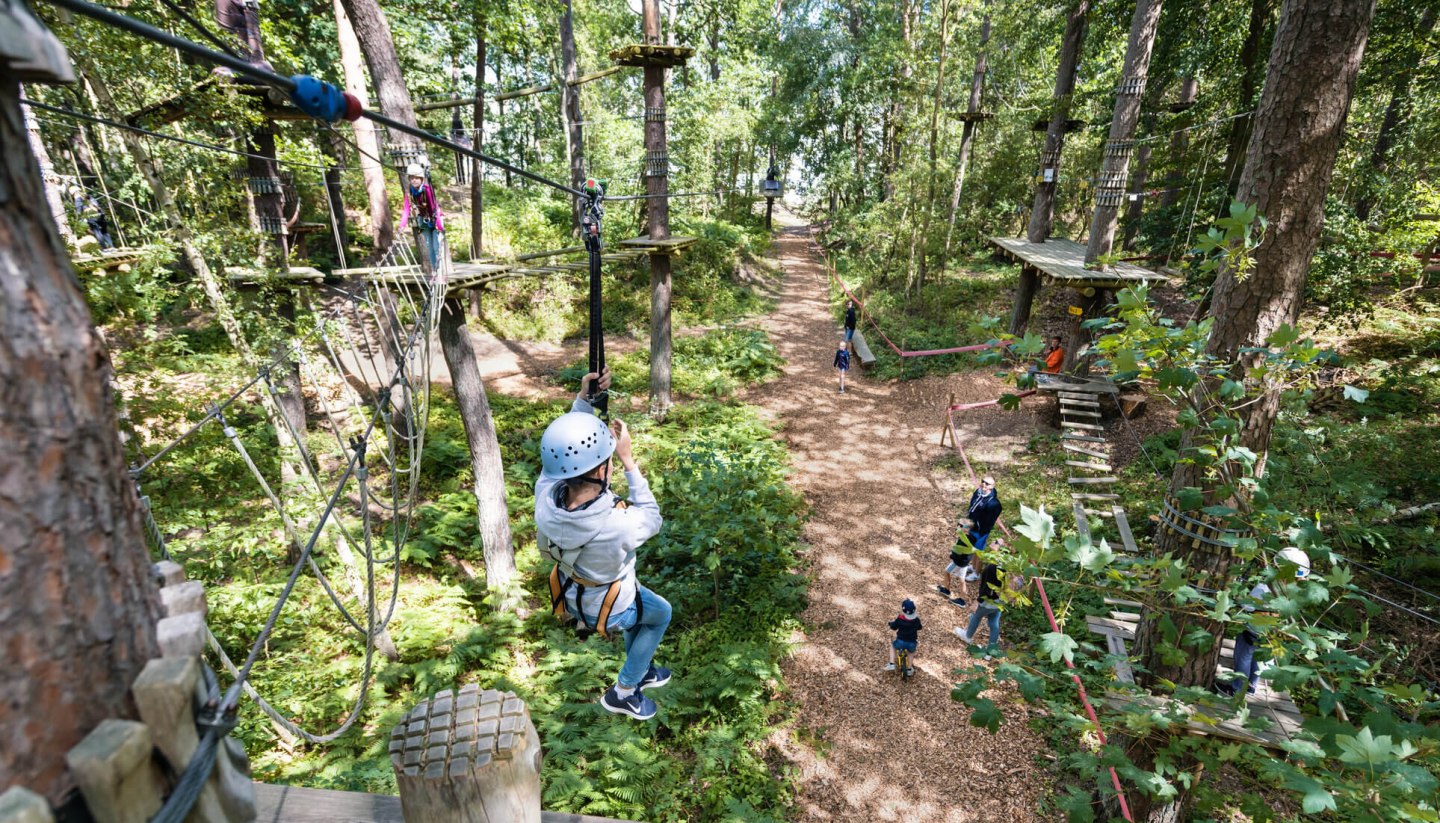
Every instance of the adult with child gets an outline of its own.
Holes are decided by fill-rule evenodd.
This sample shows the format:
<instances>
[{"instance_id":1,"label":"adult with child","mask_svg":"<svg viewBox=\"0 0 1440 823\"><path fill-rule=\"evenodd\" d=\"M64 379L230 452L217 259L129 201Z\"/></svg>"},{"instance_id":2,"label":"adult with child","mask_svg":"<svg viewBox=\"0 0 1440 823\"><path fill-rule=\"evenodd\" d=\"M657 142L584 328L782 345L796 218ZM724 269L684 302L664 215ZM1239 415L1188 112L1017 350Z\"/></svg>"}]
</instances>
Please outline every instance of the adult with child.
<instances>
[{"instance_id":1,"label":"adult with child","mask_svg":"<svg viewBox=\"0 0 1440 823\"><path fill-rule=\"evenodd\" d=\"M937 592L949 599L952 604L963 607L968 603L963 592L952 594L951 585L961 588L965 585L965 571L971 562L971 554L983 549L1003 509L1003 505L1000 501L993 476L986 475L977 489L973 492L965 513L961 519L956 542L950 553L950 561L943 572L941 581L936 587Z\"/></svg>"},{"instance_id":2,"label":"adult with child","mask_svg":"<svg viewBox=\"0 0 1440 823\"><path fill-rule=\"evenodd\" d=\"M923 627L917 613L916 606L913 600L907 598L902 602L900 613L889 624L890 629L897 633L890 645L888 662L883 671L895 671L897 667L897 650L904 650L913 655L918 647L918 633ZM905 676L913 675L913 666L908 666Z\"/></svg>"},{"instance_id":3,"label":"adult with child","mask_svg":"<svg viewBox=\"0 0 1440 823\"><path fill-rule=\"evenodd\" d=\"M838 347L833 360L833 366L837 370L839 379L839 393L845 393L845 381L846 375L850 368L851 358L847 341L842 341Z\"/></svg>"},{"instance_id":4,"label":"adult with child","mask_svg":"<svg viewBox=\"0 0 1440 823\"><path fill-rule=\"evenodd\" d=\"M609 426L596 415L585 391L606 392L611 380L609 369L585 375L570 411L548 425L540 442L542 470L535 483L535 516L538 549L555 562L550 583L555 614L568 617L608 638L613 631L624 631L625 660L614 682L599 699L604 710L644 721L655 716L658 707L643 691L663 686L671 679L671 670L653 665L653 657L671 621L672 609L666 600L637 582L636 550L660 530L663 520L655 498L634 457L629 429L617 417ZM628 497L623 499L611 490L613 458L620 458L628 485Z\"/></svg>"}]
</instances>

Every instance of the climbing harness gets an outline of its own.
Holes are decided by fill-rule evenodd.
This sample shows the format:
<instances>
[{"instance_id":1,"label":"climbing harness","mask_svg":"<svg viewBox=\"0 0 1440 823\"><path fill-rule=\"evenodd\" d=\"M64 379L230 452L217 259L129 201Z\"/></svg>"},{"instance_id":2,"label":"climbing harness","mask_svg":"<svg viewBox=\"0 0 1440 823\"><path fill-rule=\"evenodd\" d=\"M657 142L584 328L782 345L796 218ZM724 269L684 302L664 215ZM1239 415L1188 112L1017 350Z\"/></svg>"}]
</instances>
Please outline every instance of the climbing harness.
<instances>
[{"instance_id":1,"label":"climbing harness","mask_svg":"<svg viewBox=\"0 0 1440 823\"><path fill-rule=\"evenodd\" d=\"M614 604L624 586L624 578L606 582L591 580L576 574L573 564L585 550L585 545L569 550L562 550L540 535L544 544L540 547L555 563L548 577L553 614L563 622L574 620L576 636L584 640L597 633L606 640L610 639L607 628ZM594 625L584 617L583 600L586 590L606 586L606 592ZM568 610L566 603L570 590L574 590L575 611L579 616L577 620ZM637 593L634 602L637 614L637 624L643 615L643 605L636 582ZM613 507L619 509L629 508L629 502L617 497Z\"/></svg>"}]
</instances>

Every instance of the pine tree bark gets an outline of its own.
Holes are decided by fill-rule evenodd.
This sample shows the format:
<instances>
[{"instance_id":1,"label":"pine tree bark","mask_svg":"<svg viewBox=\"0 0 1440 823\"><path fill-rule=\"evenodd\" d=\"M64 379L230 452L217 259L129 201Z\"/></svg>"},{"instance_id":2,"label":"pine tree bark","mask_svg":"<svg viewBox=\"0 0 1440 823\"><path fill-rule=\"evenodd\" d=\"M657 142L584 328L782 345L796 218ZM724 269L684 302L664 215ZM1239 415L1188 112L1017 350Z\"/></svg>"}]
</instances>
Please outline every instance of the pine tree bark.
<instances>
[{"instance_id":1,"label":"pine tree bark","mask_svg":"<svg viewBox=\"0 0 1440 823\"><path fill-rule=\"evenodd\" d=\"M948 52L951 3L947 0L941 0L940 40L929 130L928 166L925 209L916 282L916 291L923 288L928 273L931 227L934 218L938 165L939 120L943 99L946 60Z\"/></svg>"},{"instance_id":2,"label":"pine tree bark","mask_svg":"<svg viewBox=\"0 0 1440 823\"><path fill-rule=\"evenodd\" d=\"M375 85L381 112L407 125L415 126L417 121L411 97L405 84L387 18L376 0L339 0L352 25L371 77ZM419 142L408 134L396 133L387 135L390 142L396 148L418 151Z\"/></svg>"},{"instance_id":3,"label":"pine tree bark","mask_svg":"<svg viewBox=\"0 0 1440 823\"><path fill-rule=\"evenodd\" d=\"M649 65L644 68L645 143L647 154L651 159L646 178L647 234L651 240L669 239L667 134L665 116L665 68ZM650 254L651 288L650 393L650 413L658 419L664 419L671 407L672 357L671 301L672 283L671 256L667 253ZM658 0L644 0L643 36L646 43L660 43Z\"/></svg>"},{"instance_id":4,"label":"pine tree bark","mask_svg":"<svg viewBox=\"0 0 1440 823\"><path fill-rule=\"evenodd\" d=\"M46 201L39 167L28 151L0 151L0 391L0 441L7 445L0 481L0 655L0 786L24 785L58 806L74 786L63 755L105 718L136 718L128 688L148 660L159 655L154 625L161 615L142 526L141 512L118 435L110 360L92 321ZM26 141L17 82L0 64L0 145L21 146Z\"/></svg>"},{"instance_id":5,"label":"pine tree bark","mask_svg":"<svg viewBox=\"0 0 1440 823\"><path fill-rule=\"evenodd\" d=\"M59 178L55 171L41 134L39 124L28 106L23 112L26 135L31 150L37 160L42 178L45 200L50 210L57 230L67 247L74 248L77 244L77 238L70 225L65 207Z\"/></svg>"},{"instance_id":6,"label":"pine tree bark","mask_svg":"<svg viewBox=\"0 0 1440 823\"><path fill-rule=\"evenodd\" d=\"M1027 231L1027 241L1034 243L1044 242L1050 236L1053 226L1053 215L1060 170L1060 162L1087 22L1090 0L1077 0L1068 14L1058 62L1052 110L1042 151L1039 176ZM1016 320L1022 313L1018 301L1012 317L1012 333ZM1028 321L1029 310L1028 304L1022 312Z\"/></svg>"},{"instance_id":7,"label":"pine tree bark","mask_svg":"<svg viewBox=\"0 0 1440 823\"><path fill-rule=\"evenodd\" d=\"M1298 321L1307 271L1320 238L1324 207L1374 9L1373 0L1285 0L1237 196L1270 220L1268 233L1254 254L1254 270L1241 280L1230 270L1219 273L1210 315L1215 320L1206 353L1236 365L1234 379L1242 379L1253 354L1241 354L1245 348L1261 346L1280 325ZM1152 686L1166 680L1182 685L1206 687L1213 683L1220 647L1217 639L1204 649L1185 647L1186 661L1178 666L1163 660L1160 615L1146 611L1137 630L1135 653L1143 663L1142 683ZM1224 587L1233 558L1228 551L1206 546L1162 526L1154 550L1157 555L1172 554L1187 564L1199 585ZM1243 486L1210 478L1195 462L1178 462L1170 483L1171 499L1188 487L1202 490L1203 503L1185 515L1203 520L1200 508L1221 503L1241 508L1245 503ZM1240 411L1240 443L1262 457L1257 471L1263 473L1265 455L1279 406L1279 390L1274 388ZM1184 638L1197 627L1216 639L1224 626L1202 618L1173 614L1176 636ZM1219 395L1208 385L1191 396L1203 420L1222 410L1210 401ZM1126 751L1140 768L1152 768L1151 742L1132 740ZM1131 802L1137 820L1145 820L1151 803L1141 795ZM1197 445L1188 434L1182 441L1182 453Z\"/></svg>"},{"instance_id":8,"label":"pine tree bark","mask_svg":"<svg viewBox=\"0 0 1440 823\"><path fill-rule=\"evenodd\" d=\"M1124 195L1136 128L1138 124L1154 41L1163 3L1159 0L1137 0L1132 22L1109 136L1105 146L1085 258L1086 268L1109 269L1101 260L1112 252L1120 204ZM1066 349L1068 361L1078 350L1078 341L1072 339Z\"/></svg>"},{"instance_id":9,"label":"pine tree bark","mask_svg":"<svg viewBox=\"0 0 1440 823\"><path fill-rule=\"evenodd\" d=\"M362 118L351 124L359 155L359 164L367 195L370 216L369 233L373 243L375 259L379 259L394 243L393 219L375 127L368 119ZM355 30L341 0L332 0L337 25L339 52L346 91L355 96L365 108L370 106L369 90L365 75L364 58Z\"/></svg>"},{"instance_id":10,"label":"pine tree bark","mask_svg":"<svg viewBox=\"0 0 1440 823\"><path fill-rule=\"evenodd\" d=\"M476 93L473 110L473 130L472 145L476 151L484 152L485 112L485 84L487 41L487 19L480 11L477 3L476 24L477 39L476 46ZM472 172L470 180L471 260L482 260L484 255L484 165L471 158ZM483 317L483 288L470 289L470 315L478 320Z\"/></svg>"},{"instance_id":11,"label":"pine tree bark","mask_svg":"<svg viewBox=\"0 0 1440 823\"><path fill-rule=\"evenodd\" d=\"M478 524L483 546L487 587L492 594L492 607L497 611L511 611L519 601L513 545L506 503L503 463L492 415L473 343L465 324L463 306L459 300L448 299L439 319L439 337L472 456L472 471L477 507Z\"/></svg>"}]
</instances>

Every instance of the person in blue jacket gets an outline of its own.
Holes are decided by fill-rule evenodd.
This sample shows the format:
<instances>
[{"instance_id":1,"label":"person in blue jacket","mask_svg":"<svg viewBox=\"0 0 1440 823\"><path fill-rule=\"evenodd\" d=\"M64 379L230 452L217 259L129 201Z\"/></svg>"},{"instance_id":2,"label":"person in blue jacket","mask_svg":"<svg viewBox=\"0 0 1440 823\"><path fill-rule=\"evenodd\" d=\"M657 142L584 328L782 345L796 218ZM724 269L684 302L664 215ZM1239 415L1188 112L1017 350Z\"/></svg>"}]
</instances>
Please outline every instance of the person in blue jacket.
<instances>
[{"instance_id":1,"label":"person in blue jacket","mask_svg":"<svg viewBox=\"0 0 1440 823\"><path fill-rule=\"evenodd\" d=\"M923 627L917 613L915 603L907 598L901 605L901 611L894 620L890 621L889 627L897 633L889 651L889 661L884 668L885 671L894 671L897 667L897 650L904 649L912 654L912 658L918 647L917 634ZM905 674L914 675L913 664Z\"/></svg>"},{"instance_id":2,"label":"person in blue jacket","mask_svg":"<svg viewBox=\"0 0 1440 823\"><path fill-rule=\"evenodd\" d=\"M983 550L1003 509L997 493L993 476L986 475L979 486L972 494L966 512L961 518L956 542L950 554L950 561L935 589L957 606L965 607L968 603L962 593L953 595L950 587L958 577L963 585L965 570L971 563L971 554Z\"/></svg>"},{"instance_id":3,"label":"person in blue jacket","mask_svg":"<svg viewBox=\"0 0 1440 823\"><path fill-rule=\"evenodd\" d=\"M851 360L847 342L842 341L836 351L833 362L833 366L837 369L839 377L839 393L845 393L845 378L847 373L850 368Z\"/></svg>"}]
</instances>

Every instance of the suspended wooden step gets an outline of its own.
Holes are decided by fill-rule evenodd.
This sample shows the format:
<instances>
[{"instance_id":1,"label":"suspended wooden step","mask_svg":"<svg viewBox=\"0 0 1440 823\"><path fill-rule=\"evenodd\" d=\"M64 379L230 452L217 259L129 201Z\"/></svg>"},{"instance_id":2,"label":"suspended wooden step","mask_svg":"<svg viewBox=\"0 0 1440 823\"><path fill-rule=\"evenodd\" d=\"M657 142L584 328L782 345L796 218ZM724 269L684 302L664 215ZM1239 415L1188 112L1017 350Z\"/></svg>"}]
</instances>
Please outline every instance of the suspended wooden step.
<instances>
[{"instance_id":1,"label":"suspended wooden step","mask_svg":"<svg viewBox=\"0 0 1440 823\"><path fill-rule=\"evenodd\" d=\"M1104 426L1068 421L1062 421L1061 426L1065 428L1087 430L1100 432L1104 432Z\"/></svg>"},{"instance_id":2,"label":"suspended wooden step","mask_svg":"<svg viewBox=\"0 0 1440 823\"><path fill-rule=\"evenodd\" d=\"M1068 416L1079 417L1094 419L1100 419L1102 416L1101 412L1082 409L1075 409L1062 407L1062 415Z\"/></svg>"},{"instance_id":3,"label":"suspended wooden step","mask_svg":"<svg viewBox=\"0 0 1440 823\"><path fill-rule=\"evenodd\" d=\"M1143 604L1138 601L1118 598L1106 597L1103 600L1104 604L1128 609L1138 611L1143 608Z\"/></svg>"},{"instance_id":4,"label":"suspended wooden step","mask_svg":"<svg viewBox=\"0 0 1440 823\"><path fill-rule=\"evenodd\" d=\"M673 68L683 66L694 53L695 49L690 47L653 44L631 44L612 51L608 54L614 62L624 66Z\"/></svg>"},{"instance_id":5,"label":"suspended wooden step","mask_svg":"<svg viewBox=\"0 0 1440 823\"><path fill-rule=\"evenodd\" d=\"M1121 538L1124 547L1127 552L1138 553L1139 549L1131 530L1126 514L1120 506L1116 505L1113 509L1116 526Z\"/></svg>"},{"instance_id":6,"label":"suspended wooden step","mask_svg":"<svg viewBox=\"0 0 1440 823\"><path fill-rule=\"evenodd\" d=\"M993 119L994 115L992 112L980 112L958 111L953 110L949 112L951 116L962 122L983 122Z\"/></svg>"},{"instance_id":7,"label":"suspended wooden step","mask_svg":"<svg viewBox=\"0 0 1440 823\"><path fill-rule=\"evenodd\" d=\"M1091 538L1086 512L1081 502L1075 501L1073 505L1073 510L1078 533L1082 540L1089 541Z\"/></svg>"},{"instance_id":8,"label":"suspended wooden step","mask_svg":"<svg viewBox=\"0 0 1440 823\"><path fill-rule=\"evenodd\" d=\"M1102 437L1097 437L1067 432L1060 437L1064 441L1073 441L1097 443L1107 443L1106 439Z\"/></svg>"},{"instance_id":9,"label":"suspended wooden step","mask_svg":"<svg viewBox=\"0 0 1440 823\"><path fill-rule=\"evenodd\" d=\"M1113 519L1114 515L1112 511L1108 510L1085 508L1084 511L1087 515L1107 519Z\"/></svg>"},{"instance_id":10,"label":"suspended wooden step","mask_svg":"<svg viewBox=\"0 0 1440 823\"><path fill-rule=\"evenodd\" d=\"M638 249L643 249L652 253L661 255L676 254L698 241L696 237L674 236L658 240L651 240L647 234L639 237L618 241L618 245L625 247L632 247Z\"/></svg>"},{"instance_id":11,"label":"suspended wooden step","mask_svg":"<svg viewBox=\"0 0 1440 823\"><path fill-rule=\"evenodd\" d=\"M1112 476L1108 477L1096 477L1090 478L1072 477L1067 480L1072 484L1088 485L1095 484L1112 484L1118 482L1117 478Z\"/></svg>"},{"instance_id":12,"label":"suspended wooden step","mask_svg":"<svg viewBox=\"0 0 1440 823\"><path fill-rule=\"evenodd\" d=\"M1070 133L1086 127L1086 121L1075 119L1066 119L1064 126L1064 132ZM1047 132L1049 125L1049 118L1038 119L1032 123L1032 130L1039 132Z\"/></svg>"},{"instance_id":13,"label":"suspended wooden step","mask_svg":"<svg viewBox=\"0 0 1440 823\"><path fill-rule=\"evenodd\" d=\"M1057 392L1057 396L1060 400L1062 404L1071 405L1093 406L1099 408L1098 396L1092 393L1076 392L1062 390Z\"/></svg>"},{"instance_id":14,"label":"suspended wooden step","mask_svg":"<svg viewBox=\"0 0 1440 823\"><path fill-rule=\"evenodd\" d=\"M1081 461L1066 461L1064 465L1094 471L1101 471L1110 472L1114 470L1110 465L1103 463L1092 463Z\"/></svg>"},{"instance_id":15,"label":"suspended wooden step","mask_svg":"<svg viewBox=\"0 0 1440 823\"><path fill-rule=\"evenodd\" d=\"M1109 455L1104 452L1089 449L1067 442L1062 442L1063 449L1069 451L1104 460L1108 460Z\"/></svg>"},{"instance_id":16,"label":"suspended wooden step","mask_svg":"<svg viewBox=\"0 0 1440 823\"><path fill-rule=\"evenodd\" d=\"M1120 495L1112 493L1086 493L1072 492L1071 496L1073 500L1079 500L1083 501L1088 500L1098 501L1109 500L1118 500Z\"/></svg>"}]
</instances>

